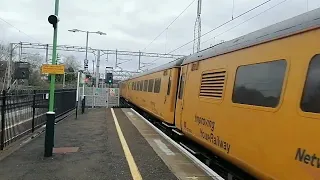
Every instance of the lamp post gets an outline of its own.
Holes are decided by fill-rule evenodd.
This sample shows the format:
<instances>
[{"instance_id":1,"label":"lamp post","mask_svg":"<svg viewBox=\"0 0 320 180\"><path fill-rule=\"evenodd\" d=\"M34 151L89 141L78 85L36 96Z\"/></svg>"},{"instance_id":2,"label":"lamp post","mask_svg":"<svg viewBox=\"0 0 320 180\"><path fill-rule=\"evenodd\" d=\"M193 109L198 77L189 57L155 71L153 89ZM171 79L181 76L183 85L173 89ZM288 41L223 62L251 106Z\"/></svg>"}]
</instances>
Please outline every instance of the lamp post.
<instances>
[{"instance_id":1,"label":"lamp post","mask_svg":"<svg viewBox=\"0 0 320 180\"><path fill-rule=\"evenodd\" d=\"M76 29L67 30L70 32L81 32L86 33L86 53L84 63L84 70L87 71L88 69L88 61L87 57L88 51L87 53L88 49L88 45L89 35L91 33L93 33L101 35L106 35L106 33L99 31L94 32L82 30Z\"/></svg>"}]
</instances>

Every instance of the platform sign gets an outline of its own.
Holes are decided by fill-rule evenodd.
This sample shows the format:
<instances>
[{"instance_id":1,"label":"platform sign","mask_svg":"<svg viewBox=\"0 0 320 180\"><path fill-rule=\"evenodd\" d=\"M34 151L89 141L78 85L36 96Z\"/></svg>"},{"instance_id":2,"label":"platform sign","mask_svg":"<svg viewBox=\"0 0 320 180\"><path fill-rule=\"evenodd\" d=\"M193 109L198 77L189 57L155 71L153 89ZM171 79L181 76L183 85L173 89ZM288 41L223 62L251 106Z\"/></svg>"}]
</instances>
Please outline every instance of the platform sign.
<instances>
[{"instance_id":1,"label":"platform sign","mask_svg":"<svg viewBox=\"0 0 320 180\"><path fill-rule=\"evenodd\" d=\"M110 88L110 96L114 97L115 96L116 96L115 88Z\"/></svg>"},{"instance_id":2,"label":"platform sign","mask_svg":"<svg viewBox=\"0 0 320 180\"><path fill-rule=\"evenodd\" d=\"M44 74L63 74L65 73L65 69L64 65L55 65L47 64L43 64L41 68L41 73Z\"/></svg>"},{"instance_id":3,"label":"platform sign","mask_svg":"<svg viewBox=\"0 0 320 180\"><path fill-rule=\"evenodd\" d=\"M107 107L110 107L119 106L119 88L108 88L107 91L108 98L107 99Z\"/></svg>"},{"instance_id":4,"label":"platform sign","mask_svg":"<svg viewBox=\"0 0 320 180\"><path fill-rule=\"evenodd\" d=\"M84 84L85 83L86 75L83 73L81 73L79 79L80 77L79 82L80 84Z\"/></svg>"}]
</instances>

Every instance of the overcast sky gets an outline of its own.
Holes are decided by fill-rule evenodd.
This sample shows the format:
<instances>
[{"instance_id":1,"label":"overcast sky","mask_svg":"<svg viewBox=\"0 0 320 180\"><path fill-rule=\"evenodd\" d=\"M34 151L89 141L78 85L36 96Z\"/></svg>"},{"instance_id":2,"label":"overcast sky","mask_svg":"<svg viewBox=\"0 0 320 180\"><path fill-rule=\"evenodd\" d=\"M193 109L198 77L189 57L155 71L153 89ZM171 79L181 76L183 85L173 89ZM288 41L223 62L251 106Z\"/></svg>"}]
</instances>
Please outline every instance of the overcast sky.
<instances>
[{"instance_id":1,"label":"overcast sky","mask_svg":"<svg viewBox=\"0 0 320 180\"><path fill-rule=\"evenodd\" d=\"M179 17L171 27L149 46L146 46L175 19L193 0L77 0L60 0L60 10L59 15L60 19L58 37L58 45L70 45L85 46L85 33L71 33L66 30L76 28L83 30L96 31L101 31L107 33L106 37L95 34L91 34L89 40L89 46L93 48L104 49L112 49L136 51L141 50L151 52L167 53L192 40L194 24L196 18L197 0ZM28 42L51 44L53 31L52 26L48 24L47 17L54 12L54 0L20 0L16 1L8 0L0 0L0 17L20 30L20 32L0 19L0 42L4 43L17 42L21 41ZM216 30L202 38L202 42L201 49L205 48L222 40L228 40L248 33L316 8L320 7L320 0L288 0L276 7L233 29L215 38L217 35L283 1L284 0L272 0L272 1L225 26ZM202 15L202 34L231 19L232 15L233 0L203 0ZM234 17L260 4L267 0L234 0L235 4L233 13ZM118 57L122 59L132 59L131 61L120 65L123 69L132 70L137 70L138 66L138 58L134 57ZM101 66L100 71L103 71L105 66L114 66L115 62L115 56L110 55L106 63L106 56L101 57ZM185 55L192 53L192 43L172 53ZM158 59L152 67L171 61L173 59ZM73 53L83 65L84 53ZM143 57L142 62L150 62L158 58L149 58ZM94 56L89 54L90 63L88 67L92 70L92 60Z\"/></svg>"}]
</instances>

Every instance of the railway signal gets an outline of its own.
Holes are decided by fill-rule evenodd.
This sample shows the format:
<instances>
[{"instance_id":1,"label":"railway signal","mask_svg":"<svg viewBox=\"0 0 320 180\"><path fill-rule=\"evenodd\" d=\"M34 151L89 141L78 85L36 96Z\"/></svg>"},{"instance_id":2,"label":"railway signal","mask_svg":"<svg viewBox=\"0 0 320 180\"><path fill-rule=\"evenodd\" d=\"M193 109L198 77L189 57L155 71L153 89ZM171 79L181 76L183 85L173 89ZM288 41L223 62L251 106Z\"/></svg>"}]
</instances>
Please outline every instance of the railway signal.
<instances>
[{"instance_id":1,"label":"railway signal","mask_svg":"<svg viewBox=\"0 0 320 180\"><path fill-rule=\"evenodd\" d=\"M111 73L106 73L106 83L110 84L109 85L113 84L113 74Z\"/></svg>"}]
</instances>

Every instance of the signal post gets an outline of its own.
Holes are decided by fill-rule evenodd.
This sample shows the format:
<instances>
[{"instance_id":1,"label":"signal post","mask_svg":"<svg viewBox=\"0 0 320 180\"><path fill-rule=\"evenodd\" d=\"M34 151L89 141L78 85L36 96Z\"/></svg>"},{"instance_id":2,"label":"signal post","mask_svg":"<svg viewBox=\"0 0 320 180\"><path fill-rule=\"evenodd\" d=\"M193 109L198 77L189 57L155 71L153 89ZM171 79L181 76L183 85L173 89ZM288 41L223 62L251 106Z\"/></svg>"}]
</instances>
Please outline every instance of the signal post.
<instances>
[{"instance_id":1,"label":"signal post","mask_svg":"<svg viewBox=\"0 0 320 180\"><path fill-rule=\"evenodd\" d=\"M61 65L56 65L57 63L57 51L56 53L57 47L57 42L58 24L59 20L58 16L59 8L59 0L55 0L55 13L54 15L50 15L48 18L49 23L53 25L54 31L53 42L52 61L52 65L44 65L42 68L42 73L46 73L50 74L50 83L49 104L49 110L46 115L47 115L45 139L45 144L44 157L48 157L52 156L53 152L54 140L54 127L55 121L54 102L55 80L55 74L60 74L62 69L64 75L64 65L61 69Z\"/></svg>"}]
</instances>

